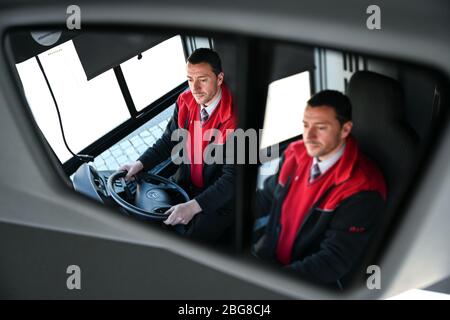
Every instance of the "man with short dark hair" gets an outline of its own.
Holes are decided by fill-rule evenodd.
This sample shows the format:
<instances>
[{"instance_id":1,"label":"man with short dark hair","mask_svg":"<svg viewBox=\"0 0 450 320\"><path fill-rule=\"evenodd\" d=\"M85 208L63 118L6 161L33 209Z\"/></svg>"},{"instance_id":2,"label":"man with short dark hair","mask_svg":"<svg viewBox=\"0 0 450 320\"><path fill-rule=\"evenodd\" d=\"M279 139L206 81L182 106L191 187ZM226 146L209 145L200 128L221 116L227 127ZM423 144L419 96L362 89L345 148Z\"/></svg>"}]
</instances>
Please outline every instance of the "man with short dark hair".
<instances>
[{"instance_id":1,"label":"man with short dark hair","mask_svg":"<svg viewBox=\"0 0 450 320\"><path fill-rule=\"evenodd\" d=\"M179 129L187 130L190 137L186 142L186 148L188 163L182 163L174 177L176 182L185 189L191 198L188 202L173 206L167 212L168 218L164 222L168 225L185 225L185 228L177 228L190 237L210 242L217 241L229 234L234 224L233 202L234 192L234 168L232 164L211 163L205 163L203 157L205 149L212 141L204 138L206 131L214 129L220 131L222 138L213 143L225 144L227 132L233 131L236 127L237 121L231 93L225 84L220 57L215 51L205 48L201 48L194 51L189 57L186 65L189 88L178 97L174 113L162 137L136 161L121 168L128 171L126 179L130 179L143 169L148 170L170 157L173 149L179 142L172 140L172 133Z\"/></svg>"},{"instance_id":2,"label":"man with short dark hair","mask_svg":"<svg viewBox=\"0 0 450 320\"><path fill-rule=\"evenodd\" d=\"M327 90L318 93L309 100L305 109L303 121L304 128L303 139L290 144L285 151L282 158L279 172L266 180L263 189L257 192L257 208L260 215L269 215L264 231L255 237L254 251L260 257L273 261L302 276L323 283L335 283L351 273L358 265L376 227L378 219L382 213L386 196L386 186L382 173L373 162L360 152L355 139L351 135L352 125L351 104L349 98L337 91Z\"/></svg>"}]
</instances>

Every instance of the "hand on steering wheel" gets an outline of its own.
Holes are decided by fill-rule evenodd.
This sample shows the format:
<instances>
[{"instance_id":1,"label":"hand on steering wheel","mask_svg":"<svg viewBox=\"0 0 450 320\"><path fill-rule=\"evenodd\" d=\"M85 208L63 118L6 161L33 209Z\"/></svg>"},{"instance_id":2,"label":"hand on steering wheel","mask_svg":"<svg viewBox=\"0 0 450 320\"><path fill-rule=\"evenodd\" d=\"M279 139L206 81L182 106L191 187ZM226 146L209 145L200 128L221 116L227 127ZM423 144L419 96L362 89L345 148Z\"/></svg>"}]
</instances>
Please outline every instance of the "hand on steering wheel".
<instances>
[{"instance_id":1,"label":"hand on steering wheel","mask_svg":"<svg viewBox=\"0 0 450 320\"><path fill-rule=\"evenodd\" d=\"M144 167L141 161L138 160L130 164L127 164L123 165L118 169L121 171L127 171L125 178L126 181L134 180L135 178L133 177L143 170Z\"/></svg>"},{"instance_id":2,"label":"hand on steering wheel","mask_svg":"<svg viewBox=\"0 0 450 320\"><path fill-rule=\"evenodd\" d=\"M114 201L128 212L141 218L155 220L165 220L168 218L167 211L178 204L189 202L189 198L186 192L179 186L168 179L150 173L142 172L138 175L135 183L134 203L125 200L119 195L117 189L122 190L129 191L129 187L124 178L128 172L124 171L117 171L110 176L107 183L107 189L109 194Z\"/></svg>"}]
</instances>

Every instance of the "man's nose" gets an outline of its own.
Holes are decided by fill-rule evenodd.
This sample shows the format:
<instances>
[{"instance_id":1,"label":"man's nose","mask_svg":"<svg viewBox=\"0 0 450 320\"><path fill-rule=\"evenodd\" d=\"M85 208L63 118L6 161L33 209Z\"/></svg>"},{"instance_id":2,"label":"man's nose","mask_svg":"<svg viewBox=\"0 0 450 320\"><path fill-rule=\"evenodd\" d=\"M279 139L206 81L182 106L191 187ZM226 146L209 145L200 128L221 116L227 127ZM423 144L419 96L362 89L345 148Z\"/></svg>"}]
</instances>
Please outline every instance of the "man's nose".
<instances>
[{"instance_id":1,"label":"man's nose","mask_svg":"<svg viewBox=\"0 0 450 320\"><path fill-rule=\"evenodd\" d=\"M306 138L306 140L312 140L316 138L316 130L313 128L307 128L309 129L304 129L304 134Z\"/></svg>"},{"instance_id":2,"label":"man's nose","mask_svg":"<svg viewBox=\"0 0 450 320\"><path fill-rule=\"evenodd\" d=\"M199 90L201 88L200 83L199 81L194 81L193 85L194 89L194 91Z\"/></svg>"}]
</instances>

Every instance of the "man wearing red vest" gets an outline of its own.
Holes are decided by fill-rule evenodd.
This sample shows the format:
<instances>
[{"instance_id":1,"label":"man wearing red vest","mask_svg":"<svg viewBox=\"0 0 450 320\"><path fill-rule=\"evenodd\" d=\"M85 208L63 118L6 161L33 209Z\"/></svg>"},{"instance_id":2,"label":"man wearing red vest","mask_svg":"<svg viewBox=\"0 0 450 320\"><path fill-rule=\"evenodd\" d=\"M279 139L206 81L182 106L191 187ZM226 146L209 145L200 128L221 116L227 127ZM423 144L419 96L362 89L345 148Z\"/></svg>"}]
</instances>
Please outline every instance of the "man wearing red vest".
<instances>
[{"instance_id":1,"label":"man wearing red vest","mask_svg":"<svg viewBox=\"0 0 450 320\"><path fill-rule=\"evenodd\" d=\"M206 147L212 142L213 136L205 139L205 132L212 129L220 130L220 138L213 142L219 144L225 144L227 133L232 132L236 127L236 117L231 92L225 84L220 58L216 52L210 49L202 48L194 51L187 60L187 75L189 88L178 97L174 113L162 137L135 162L121 168L128 171L126 179L130 179L142 170L148 170L170 157L173 149L179 142L172 140L172 133L179 129L184 129L188 131L190 137L186 143L187 156L189 161L182 163L174 177L176 182L187 191L192 200L174 206L167 211L168 217L164 224L171 225L185 225L184 229L176 227L189 237L211 242L226 240L220 238L229 233L234 224L234 168L232 164L210 163L205 163L203 155Z\"/></svg>"},{"instance_id":2,"label":"man wearing red vest","mask_svg":"<svg viewBox=\"0 0 450 320\"><path fill-rule=\"evenodd\" d=\"M257 192L257 209L259 214L268 218L265 229L256 236L254 250L259 257L270 260L303 277L326 284L336 283L341 286L340 280L350 275L357 267L382 214L386 197L386 186L382 173L374 163L359 151L355 138L351 134L353 124L351 120L351 104L349 98L337 91L327 90L318 93L309 100L305 109L303 121L304 129L302 140L289 144L282 157L279 172L266 180L263 189Z\"/></svg>"}]
</instances>

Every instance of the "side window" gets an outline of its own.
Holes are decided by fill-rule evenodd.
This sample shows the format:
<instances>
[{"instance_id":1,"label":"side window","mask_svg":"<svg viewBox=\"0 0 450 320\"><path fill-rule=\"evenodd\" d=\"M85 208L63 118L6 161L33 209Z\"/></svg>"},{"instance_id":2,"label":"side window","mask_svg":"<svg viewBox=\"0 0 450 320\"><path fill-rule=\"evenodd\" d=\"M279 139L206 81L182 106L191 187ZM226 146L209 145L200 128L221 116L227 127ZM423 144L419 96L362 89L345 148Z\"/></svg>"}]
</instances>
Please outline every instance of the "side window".
<instances>
[{"instance_id":1,"label":"side window","mask_svg":"<svg viewBox=\"0 0 450 320\"><path fill-rule=\"evenodd\" d=\"M303 131L302 120L305 103L311 95L311 74L313 73L315 66L313 49L309 47L290 44L278 43L273 45L273 59L271 63L268 92L264 120L261 148L265 148L280 143L289 139L300 135Z\"/></svg>"},{"instance_id":2,"label":"side window","mask_svg":"<svg viewBox=\"0 0 450 320\"><path fill-rule=\"evenodd\" d=\"M262 137L261 148L265 148L284 141L303 133L302 119L304 108L304 102L308 100L311 91L310 84L310 74L308 70L273 82L269 85L263 129L264 129Z\"/></svg>"},{"instance_id":3,"label":"side window","mask_svg":"<svg viewBox=\"0 0 450 320\"><path fill-rule=\"evenodd\" d=\"M281 154L280 144L303 133L303 114L306 102L311 95L312 90L311 81L311 75L314 69L314 54L311 48L286 44L276 44L274 47L274 52L268 87L265 113L260 148L262 149L274 146L278 154ZM267 177L276 173L280 158L274 158L270 161L265 162L259 167L257 187L262 188L264 181Z\"/></svg>"},{"instance_id":4,"label":"side window","mask_svg":"<svg viewBox=\"0 0 450 320\"><path fill-rule=\"evenodd\" d=\"M185 63L185 58L181 38L180 36L175 36L151 48L144 52L138 57L134 57L121 64L121 67L131 95L137 111L141 111L150 104L186 80Z\"/></svg>"},{"instance_id":5,"label":"side window","mask_svg":"<svg viewBox=\"0 0 450 320\"><path fill-rule=\"evenodd\" d=\"M67 142L74 152L78 152L98 139L125 121L130 117L126 104L113 71L110 70L87 82L85 74L72 41L68 41L16 65L29 106L38 125L47 140L61 162L65 162L73 156L65 148L62 138L55 106L43 74L39 67L39 60L47 77L59 108Z\"/></svg>"}]
</instances>

